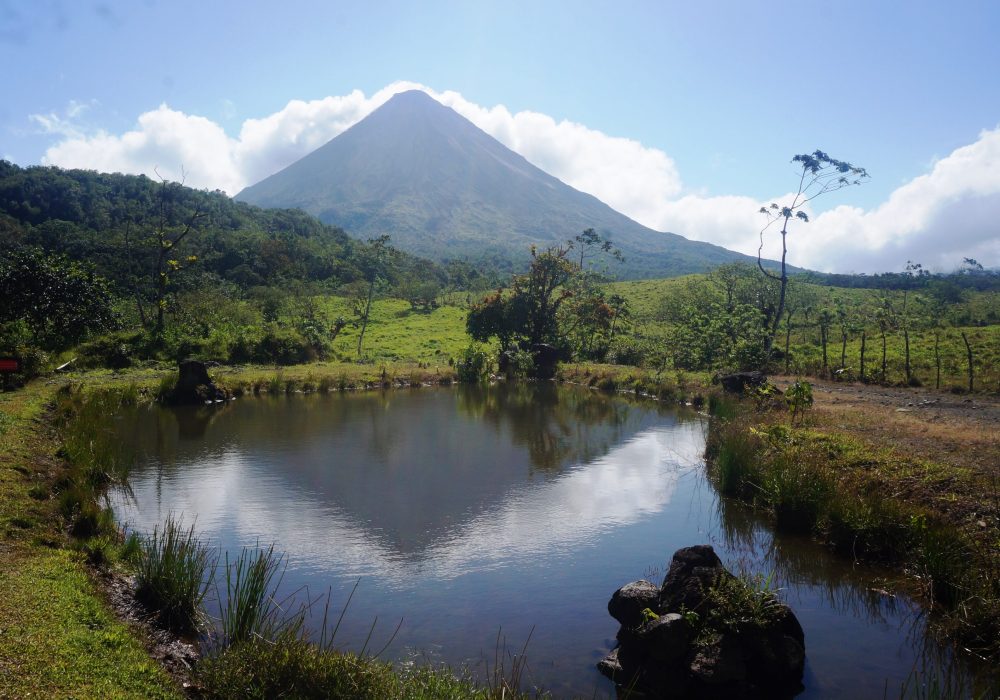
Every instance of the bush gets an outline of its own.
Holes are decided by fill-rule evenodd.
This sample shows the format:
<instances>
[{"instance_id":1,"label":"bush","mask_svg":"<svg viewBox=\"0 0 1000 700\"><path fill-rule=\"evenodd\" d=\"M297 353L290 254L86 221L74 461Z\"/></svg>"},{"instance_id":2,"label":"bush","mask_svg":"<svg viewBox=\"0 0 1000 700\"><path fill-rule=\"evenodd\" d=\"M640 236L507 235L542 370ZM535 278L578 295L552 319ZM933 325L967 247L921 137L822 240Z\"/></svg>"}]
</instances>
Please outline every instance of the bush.
<instances>
[{"instance_id":1,"label":"bush","mask_svg":"<svg viewBox=\"0 0 1000 700\"><path fill-rule=\"evenodd\" d=\"M284 365L298 364L317 359L317 353L308 340L295 330L277 328L273 327L266 331L254 347L252 359L257 362Z\"/></svg>"},{"instance_id":2,"label":"bush","mask_svg":"<svg viewBox=\"0 0 1000 700\"><path fill-rule=\"evenodd\" d=\"M646 350L636 339L625 336L618 336L612 343L608 351L606 361L610 364L620 365L641 366L644 362L646 354Z\"/></svg>"},{"instance_id":3,"label":"bush","mask_svg":"<svg viewBox=\"0 0 1000 700\"><path fill-rule=\"evenodd\" d=\"M535 372L535 362L532 353L518 349L509 351L505 354L506 360L505 373L508 378L521 378L533 376Z\"/></svg>"},{"instance_id":4,"label":"bush","mask_svg":"<svg viewBox=\"0 0 1000 700\"><path fill-rule=\"evenodd\" d=\"M477 383L487 378L490 366L490 359L488 353L480 346L476 344L470 344L463 352L460 358L455 365L459 381L465 383Z\"/></svg>"},{"instance_id":5,"label":"bush","mask_svg":"<svg viewBox=\"0 0 1000 700\"><path fill-rule=\"evenodd\" d=\"M83 344L78 349L78 360L80 368L97 368L122 369L131 366L136 356L140 354L144 344L142 334L133 332L119 332L106 335Z\"/></svg>"}]
</instances>

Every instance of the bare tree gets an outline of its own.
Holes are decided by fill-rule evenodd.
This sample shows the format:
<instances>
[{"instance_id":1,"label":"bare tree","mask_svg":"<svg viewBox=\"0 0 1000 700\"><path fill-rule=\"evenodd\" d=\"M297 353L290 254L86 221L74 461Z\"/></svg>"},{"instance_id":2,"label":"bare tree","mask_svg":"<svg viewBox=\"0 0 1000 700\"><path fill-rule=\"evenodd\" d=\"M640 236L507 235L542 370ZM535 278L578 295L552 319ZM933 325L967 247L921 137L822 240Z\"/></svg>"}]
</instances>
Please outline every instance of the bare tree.
<instances>
[{"instance_id":1,"label":"bare tree","mask_svg":"<svg viewBox=\"0 0 1000 700\"><path fill-rule=\"evenodd\" d=\"M791 162L800 166L798 190L788 205L783 206L773 203L768 207L763 207L759 210L767 219L767 224L760 230L760 245L758 249L758 268L766 276L781 283L777 311L772 318L770 331L766 339L765 356L770 358L773 345L784 310L788 280L786 259L788 227L793 218L806 223L810 220L802 207L820 195L854 185L859 185L869 177L865 169L833 158L822 151L817 150L810 154L795 155ZM764 268L762 258L765 233L777 222L781 223L782 250L780 275L776 275Z\"/></svg>"}]
</instances>

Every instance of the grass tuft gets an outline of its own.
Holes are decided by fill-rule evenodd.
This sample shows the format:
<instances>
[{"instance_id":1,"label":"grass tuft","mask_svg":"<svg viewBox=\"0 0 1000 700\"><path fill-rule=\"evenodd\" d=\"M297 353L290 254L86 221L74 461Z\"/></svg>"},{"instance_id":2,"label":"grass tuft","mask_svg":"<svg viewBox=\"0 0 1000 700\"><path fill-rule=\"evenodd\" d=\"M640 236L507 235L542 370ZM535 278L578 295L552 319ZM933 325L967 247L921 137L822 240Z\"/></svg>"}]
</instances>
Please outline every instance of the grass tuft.
<instances>
[{"instance_id":1,"label":"grass tuft","mask_svg":"<svg viewBox=\"0 0 1000 700\"><path fill-rule=\"evenodd\" d=\"M193 524L186 530L179 519L169 516L161 528L157 527L151 536L143 539L136 565L137 599L149 609L156 612L165 627L182 632L196 631L201 621L201 605L214 574L215 562L212 551L195 536Z\"/></svg>"}]
</instances>

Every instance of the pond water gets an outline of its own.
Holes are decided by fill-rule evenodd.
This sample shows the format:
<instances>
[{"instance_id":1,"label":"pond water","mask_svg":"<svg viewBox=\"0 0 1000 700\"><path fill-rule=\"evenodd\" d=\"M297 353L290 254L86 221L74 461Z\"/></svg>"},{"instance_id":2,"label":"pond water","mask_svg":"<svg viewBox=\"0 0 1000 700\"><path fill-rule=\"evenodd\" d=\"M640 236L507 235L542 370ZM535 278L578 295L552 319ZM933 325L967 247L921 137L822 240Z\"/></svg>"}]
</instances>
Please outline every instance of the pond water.
<instances>
[{"instance_id":1,"label":"pond water","mask_svg":"<svg viewBox=\"0 0 1000 700\"><path fill-rule=\"evenodd\" d=\"M948 658L924 637L924 618L908 598L887 592L883 572L855 566L804 538L778 538L741 505L719 497L706 477L703 456L707 422L694 412L544 384L242 399L217 406L176 409L145 407L117 417L119 432L139 453L129 495L113 494L117 516L138 531L151 531L170 514L183 515L205 538L231 552L261 543L286 554L285 592L331 593L334 617L357 585L336 640L341 647L360 650L374 625L369 651L390 642L382 658L465 666L481 677L494 662L498 636L515 652L528 640L528 680L563 697L612 697L615 691L594 666L613 647L617 624L607 613L607 600L619 586L642 577L660 583L673 551L686 545L711 543L729 568L771 573L805 629L807 657L804 698L894 697L913 671Z\"/></svg>"}]
</instances>

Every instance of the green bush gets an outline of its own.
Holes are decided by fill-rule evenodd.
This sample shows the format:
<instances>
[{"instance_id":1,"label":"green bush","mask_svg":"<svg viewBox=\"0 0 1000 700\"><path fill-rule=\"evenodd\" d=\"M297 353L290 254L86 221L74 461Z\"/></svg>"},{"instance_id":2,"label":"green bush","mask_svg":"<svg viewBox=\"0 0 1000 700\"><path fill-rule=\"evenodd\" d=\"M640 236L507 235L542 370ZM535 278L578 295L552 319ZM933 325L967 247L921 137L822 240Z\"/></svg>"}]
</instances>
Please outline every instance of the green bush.
<instances>
[{"instance_id":1,"label":"green bush","mask_svg":"<svg viewBox=\"0 0 1000 700\"><path fill-rule=\"evenodd\" d=\"M639 341L634 338L626 336L620 336L615 338L608 350L606 358L607 363L618 365L643 366L647 351Z\"/></svg>"},{"instance_id":2,"label":"green bush","mask_svg":"<svg viewBox=\"0 0 1000 700\"><path fill-rule=\"evenodd\" d=\"M477 383L484 380L488 377L490 362L489 354L479 345L473 343L466 347L456 365L456 369L459 381L465 383Z\"/></svg>"},{"instance_id":3,"label":"green bush","mask_svg":"<svg viewBox=\"0 0 1000 700\"><path fill-rule=\"evenodd\" d=\"M252 358L254 362L288 365L302 363L316 359L317 355L315 350L308 340L295 330L271 327L263 335L256 344Z\"/></svg>"},{"instance_id":4,"label":"green bush","mask_svg":"<svg viewBox=\"0 0 1000 700\"><path fill-rule=\"evenodd\" d=\"M77 351L78 363L81 368L93 368L97 367L115 369L121 369L129 367L141 355L145 345L142 332L117 332L100 337L80 345Z\"/></svg>"}]
</instances>

